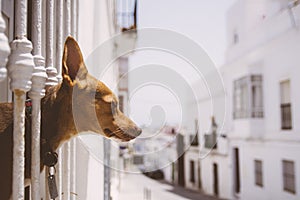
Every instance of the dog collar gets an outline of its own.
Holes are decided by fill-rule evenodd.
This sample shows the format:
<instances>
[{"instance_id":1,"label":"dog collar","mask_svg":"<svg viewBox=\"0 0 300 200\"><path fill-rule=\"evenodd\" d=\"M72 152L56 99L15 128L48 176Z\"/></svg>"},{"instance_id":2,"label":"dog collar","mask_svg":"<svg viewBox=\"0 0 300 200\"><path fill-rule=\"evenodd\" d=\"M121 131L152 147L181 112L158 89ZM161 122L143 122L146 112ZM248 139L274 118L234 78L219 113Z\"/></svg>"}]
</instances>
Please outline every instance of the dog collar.
<instances>
[{"instance_id":1,"label":"dog collar","mask_svg":"<svg viewBox=\"0 0 300 200\"><path fill-rule=\"evenodd\" d=\"M58 161L58 155L57 153L52 151L47 151L49 152L45 152L43 158L43 163L48 167L52 167L56 165Z\"/></svg>"},{"instance_id":2,"label":"dog collar","mask_svg":"<svg viewBox=\"0 0 300 200\"><path fill-rule=\"evenodd\" d=\"M58 160L58 154L55 152L51 151L50 147L46 139L45 142L45 143L40 145L47 147L45 148L48 150L44 153L43 158L43 162L47 167L51 167L57 164ZM31 117L32 111L32 101L31 99L27 99L25 102L26 109L26 113Z\"/></svg>"}]
</instances>

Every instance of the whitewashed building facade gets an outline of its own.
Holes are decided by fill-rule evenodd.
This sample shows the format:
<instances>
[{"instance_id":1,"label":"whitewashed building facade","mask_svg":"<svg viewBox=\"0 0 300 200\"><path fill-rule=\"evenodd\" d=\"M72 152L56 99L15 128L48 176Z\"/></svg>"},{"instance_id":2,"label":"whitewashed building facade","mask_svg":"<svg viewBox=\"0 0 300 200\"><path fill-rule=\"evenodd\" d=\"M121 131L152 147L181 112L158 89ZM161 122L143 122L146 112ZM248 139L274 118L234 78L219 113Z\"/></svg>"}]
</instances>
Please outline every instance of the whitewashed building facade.
<instances>
[{"instance_id":1,"label":"whitewashed building facade","mask_svg":"<svg viewBox=\"0 0 300 200\"><path fill-rule=\"evenodd\" d=\"M299 75L300 71L299 65L300 39L300 1L278 0L238 0L228 12L227 19L227 26L228 46L225 65L221 67L221 73L223 77L227 98L225 123L222 128L222 119L216 117L216 124L218 125L216 147L211 140L211 136L204 136L209 134L201 132L200 142L205 142L200 151L202 190L206 193L224 198L233 199L300 199L300 109ZM199 126L211 126L211 116L215 115L205 109L209 104L209 100L203 100L198 103L203 109L199 118Z\"/></svg>"}]
</instances>

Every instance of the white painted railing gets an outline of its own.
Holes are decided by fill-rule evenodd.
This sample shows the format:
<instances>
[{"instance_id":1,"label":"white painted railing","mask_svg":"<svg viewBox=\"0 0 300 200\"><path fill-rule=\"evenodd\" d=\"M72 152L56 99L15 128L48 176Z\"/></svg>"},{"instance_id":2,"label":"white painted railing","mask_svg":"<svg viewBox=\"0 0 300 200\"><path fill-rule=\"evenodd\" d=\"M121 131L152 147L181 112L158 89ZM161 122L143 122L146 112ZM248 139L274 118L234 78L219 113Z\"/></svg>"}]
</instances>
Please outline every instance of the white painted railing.
<instances>
[{"instance_id":1,"label":"white painted railing","mask_svg":"<svg viewBox=\"0 0 300 200\"><path fill-rule=\"evenodd\" d=\"M44 89L47 78L44 59L41 55L41 41L42 35L41 31L42 21L42 9L41 0L32 0L32 8L35 12L32 13L32 38L33 48L34 62L35 66L32 79L32 86L29 96L32 100L32 133L31 156L31 194L32 200L41 200L40 193L40 138L41 116L41 99L45 94L45 89Z\"/></svg>"},{"instance_id":2,"label":"white painted railing","mask_svg":"<svg viewBox=\"0 0 300 200\"><path fill-rule=\"evenodd\" d=\"M54 49L53 47L54 43L53 37L54 39L54 0L47 0L46 3L46 43L45 41L46 47L46 70L48 77L47 81L46 82L46 88L49 87L54 86L58 84L58 77L57 70L54 66ZM46 200L50 199L48 187L48 183L45 184L46 188L46 192L45 196ZM46 170L45 176L45 180L47 180L49 170ZM61 195L61 191L57 191L60 192L57 194Z\"/></svg>"},{"instance_id":3,"label":"white painted railing","mask_svg":"<svg viewBox=\"0 0 300 200\"><path fill-rule=\"evenodd\" d=\"M57 0L56 3L56 68L58 73L57 76L58 82L62 82L62 74L61 76L62 70L61 65L62 65L63 45L63 35L64 37L63 30L63 11L64 7L63 0ZM58 155L57 174L57 178L58 200L62 200L62 191L63 193L62 186L63 165L62 163L63 151L60 147L57 151Z\"/></svg>"},{"instance_id":4,"label":"white painted railing","mask_svg":"<svg viewBox=\"0 0 300 200\"><path fill-rule=\"evenodd\" d=\"M63 181L63 200L69 200L71 199L70 192L71 191L70 184L70 179L71 171L70 173L71 167L71 159L70 148L71 150L70 142L66 142L68 143L65 143L63 149L64 158ZM65 38L70 35L71 31L71 0L65 0L65 7L64 11L65 15L64 24L64 32Z\"/></svg>"},{"instance_id":5,"label":"white painted railing","mask_svg":"<svg viewBox=\"0 0 300 200\"><path fill-rule=\"evenodd\" d=\"M26 38L27 32L27 0L20 0L15 2L15 40L11 44L11 48L12 52L9 58L8 68L9 76L11 80L11 84L10 85L11 89L14 93L14 116L13 139L14 144L13 147L13 192L12 196L13 200L20 200L24 199L24 173L25 161L24 157L25 147L25 142L24 138L25 130L25 106L26 92L30 90L31 86L31 80L32 74L34 67L33 57L31 53L32 45L30 41Z\"/></svg>"},{"instance_id":6,"label":"white painted railing","mask_svg":"<svg viewBox=\"0 0 300 200\"><path fill-rule=\"evenodd\" d=\"M46 87L50 86L57 85L58 81L57 76L57 71L55 67L54 69L53 62L53 38L54 34L53 30L54 26L53 19L54 21L54 0L47 0L46 3L46 70L48 77L48 79L46 83Z\"/></svg>"},{"instance_id":7,"label":"white painted railing","mask_svg":"<svg viewBox=\"0 0 300 200\"><path fill-rule=\"evenodd\" d=\"M25 160L24 156L25 150L25 104L26 94L29 90L29 96L32 100L32 149L31 188L31 199L36 200L41 200L40 175L40 156L41 100L45 94L45 86L47 87L55 85L62 80L61 73L61 64L63 48L63 41L66 36L71 35L77 39L78 19L78 0L49 0L45 1L46 7L46 32L45 45L42 41L42 16L43 12L42 5L42 0L32 0L32 15L31 34L32 44L27 38L27 0L19 0L15 2L15 39L9 48L7 36L6 38L5 33L5 24L0 12L0 81L6 78L6 69L5 67L8 60L8 73L11 80L10 88L14 93L14 121L13 140L14 144L13 151L13 189L12 200L24 199L24 180ZM76 140L72 140L72 142L65 145L63 149L58 149L59 161L57 169L58 175L57 179L59 199L76 199ZM42 48L44 44L45 46L45 60L42 55ZM56 36L55 47L53 46L54 42L54 32ZM48 193L44 195L46 199L50 199ZM0 1L0 10L1 12L1 0ZM11 49L11 54L8 58L8 56ZM54 14L54 9L56 9L56 13ZM56 24L54 24L54 16ZM56 55L54 61L54 54ZM54 67L55 62L56 68Z\"/></svg>"},{"instance_id":8,"label":"white painted railing","mask_svg":"<svg viewBox=\"0 0 300 200\"><path fill-rule=\"evenodd\" d=\"M62 199L65 200L70 200L71 198L70 191L71 193L70 183L71 171L71 152L70 154L71 147L70 142L66 142L68 143L65 143L63 149L64 155L63 178L63 194ZM65 38L71 34L71 0L65 0L64 11L65 15L64 24L64 32Z\"/></svg>"},{"instance_id":9,"label":"white painted railing","mask_svg":"<svg viewBox=\"0 0 300 200\"><path fill-rule=\"evenodd\" d=\"M62 80L61 69L62 60L63 48L63 0L56 0L56 61L57 77L59 82L63 81Z\"/></svg>"},{"instance_id":10,"label":"white painted railing","mask_svg":"<svg viewBox=\"0 0 300 200\"><path fill-rule=\"evenodd\" d=\"M5 32L5 23L2 17L2 13L0 12L0 81L2 81L6 78L7 72L6 68L5 67L7 63L7 59L10 52L10 49L8 44L8 40L4 32ZM1 12L1 0L0 1L0 10Z\"/></svg>"},{"instance_id":11,"label":"white painted railing","mask_svg":"<svg viewBox=\"0 0 300 200\"><path fill-rule=\"evenodd\" d=\"M71 169L70 174L70 192L71 200L76 200L76 159L76 138L75 138L71 141L70 148L70 165ZM75 38L77 39L77 0L72 0L71 3L71 35Z\"/></svg>"}]
</instances>

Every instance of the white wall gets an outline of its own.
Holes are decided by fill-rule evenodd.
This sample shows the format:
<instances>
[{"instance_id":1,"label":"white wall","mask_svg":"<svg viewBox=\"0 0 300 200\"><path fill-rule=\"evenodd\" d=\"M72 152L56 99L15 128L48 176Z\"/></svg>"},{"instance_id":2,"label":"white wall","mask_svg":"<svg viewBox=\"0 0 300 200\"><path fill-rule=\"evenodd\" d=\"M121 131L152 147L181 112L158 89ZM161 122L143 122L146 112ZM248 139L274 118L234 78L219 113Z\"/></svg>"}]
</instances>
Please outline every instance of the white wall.
<instances>
[{"instance_id":1,"label":"white wall","mask_svg":"<svg viewBox=\"0 0 300 200\"><path fill-rule=\"evenodd\" d=\"M202 189L205 193L210 195L214 195L214 182L213 165L215 162L218 166L218 180L219 186L218 184L219 192L219 197L228 199L232 199L232 179L231 174L232 174L231 170L232 170L230 162L228 158L226 157L215 154L210 154L210 155L202 159L201 159L200 163L201 167L201 175Z\"/></svg>"},{"instance_id":2,"label":"white wall","mask_svg":"<svg viewBox=\"0 0 300 200\"><path fill-rule=\"evenodd\" d=\"M116 64L109 66L105 65L106 61L111 61L114 55L114 50L112 45L108 45L104 49L102 43L109 39L115 31L113 28L114 24L113 20L114 11L108 9L109 7L106 0L90 0L88 1L79 1L78 11L79 9L78 18L78 41L85 59L89 73L105 83L107 85L113 90L116 90L115 84L118 76L118 72ZM100 154L103 153L103 141L102 136L98 136L96 142L90 142L91 140L95 141L92 136L85 135L86 140L78 140L77 147L77 159L76 157L77 164L76 168L77 172L76 184L79 199L103 199L103 183L104 167L102 163L103 159ZM112 156L118 156L118 151L114 151L114 147ZM113 159L111 164L116 165L120 163ZM90 146L90 149L85 148Z\"/></svg>"},{"instance_id":3,"label":"white wall","mask_svg":"<svg viewBox=\"0 0 300 200\"><path fill-rule=\"evenodd\" d=\"M185 156L185 186L190 189L197 190L199 190L199 175L198 171L199 165L199 152L197 147L190 147L189 150L186 151ZM191 180L190 173L190 161L194 161L194 178L195 182L194 183L189 180Z\"/></svg>"},{"instance_id":4,"label":"white wall","mask_svg":"<svg viewBox=\"0 0 300 200\"><path fill-rule=\"evenodd\" d=\"M292 26L290 17L286 9L281 11L282 5L278 5L276 1L264 1L261 5L269 5L268 11L260 10L258 14L267 13L266 19L260 20L251 19L248 28L247 35L241 36L240 41L236 46L230 46L228 51L227 60L228 63L222 68L222 72L228 97L227 106L229 108L226 120L226 127L230 141L230 153L234 147L239 147L240 151L241 187L241 191L240 195L241 199L299 199L299 172L300 127L299 120L300 120L299 103L300 93L298 90L300 70L298 66L300 62L299 55L298 57L300 39L299 30ZM263 85L264 119L232 119L233 82L238 78L255 73L259 73L263 75ZM280 93L279 82L289 78L291 85L291 97L293 129L286 131L281 131L280 98ZM283 191L282 159L292 160L295 162L296 180L296 195ZM240 1L229 15L229 28L234 22L241 26L244 22L247 23L247 15L258 13L247 6L253 6L250 1L242 5ZM262 188L256 186L254 182L254 159L261 159L263 162L263 171L264 187ZM244 6L246 18L237 18L240 6ZM298 5L294 10L296 16L300 16L300 9ZM245 26L239 28L246 30Z\"/></svg>"},{"instance_id":5,"label":"white wall","mask_svg":"<svg viewBox=\"0 0 300 200\"><path fill-rule=\"evenodd\" d=\"M103 81L113 89L115 88L115 84L117 79L117 72L116 63L111 66L107 66L105 61L112 61L113 55L114 50L111 41L110 45L104 47L103 44L105 41L110 40L115 32L113 28L114 24L113 19L114 11L108 9L109 7L106 0L89 0L88 2L84 1L79 1L78 37L78 41L79 43L85 59L87 59L88 63L87 67L90 73ZM109 69L103 76L104 69Z\"/></svg>"},{"instance_id":6,"label":"white wall","mask_svg":"<svg viewBox=\"0 0 300 200\"><path fill-rule=\"evenodd\" d=\"M300 176L300 165L299 167L300 160L299 156L300 151L299 144L295 143L265 142L260 142L258 141L254 142L236 141L232 144L241 147L240 155L241 190L241 199L249 200L252 199L272 199L276 200L285 199L299 199L300 183L299 174ZM295 162L296 180L296 195L283 191L282 160L292 160ZM262 160L263 164L263 182L264 186L260 187L255 185L254 159L256 159Z\"/></svg>"},{"instance_id":7,"label":"white wall","mask_svg":"<svg viewBox=\"0 0 300 200\"><path fill-rule=\"evenodd\" d=\"M103 197L103 169L104 169L102 164L99 160L92 156L90 151L86 148L86 144L85 144L80 140L78 138L77 143L77 153L76 151L77 156L76 161L77 159L76 175L77 175L76 179L77 183L76 186L77 198L80 199L102 199ZM100 147L103 146L99 144Z\"/></svg>"},{"instance_id":8,"label":"white wall","mask_svg":"<svg viewBox=\"0 0 300 200\"><path fill-rule=\"evenodd\" d=\"M286 34L248 54L235 62L228 65L222 69L224 81L226 85L226 90L228 97L227 109L228 113L226 122L226 126L233 138L236 137L240 136L246 131L250 131L247 137L256 133L254 131L250 132L252 127L251 122L252 122L258 119L244 119L232 120L232 113L233 83L237 78L254 73L261 73L263 76L263 90L264 112L264 129L261 124L259 129L264 130L264 135L262 137L292 140L296 139L300 140L300 135L294 134L300 130L300 124L295 122L300 121L299 104L300 94L297 89L300 82L298 75L300 71L298 67L300 60L297 54L300 50L300 46L295 44L300 43L300 37L298 31L291 31ZM290 131L281 131L280 100L279 85L281 81L287 79L291 80L291 91L292 111L293 129ZM245 128L245 123L251 123L248 129L242 130L242 127ZM252 69L259 65L260 70Z\"/></svg>"},{"instance_id":9,"label":"white wall","mask_svg":"<svg viewBox=\"0 0 300 200\"><path fill-rule=\"evenodd\" d=\"M226 108L227 112L224 129L229 141L228 156L211 153L201 160L201 174L203 191L208 194L213 194L213 163L217 163L219 168L220 197L232 199L238 197L242 199L300 199L300 166L299 162L300 140L300 96L299 88L300 82L299 76L300 72L299 64L300 40L299 28L292 27L291 19L286 8L288 1L254 1L250 0L244 1L239 0L228 12L228 29L227 33L228 43L228 49L226 57L226 63L221 69L227 95ZM233 81L243 76L257 73L263 75L263 85L264 119L233 119ZM286 79L290 79L293 129L286 131L281 131L280 98L279 82ZM296 180L296 195L283 191L282 159L292 160L295 162ZM239 147L240 157L241 191L238 195L234 195L233 151L235 147ZM200 101L201 114L198 118L202 136L204 131L210 124L209 118L211 114L208 100ZM263 188L257 187L254 181L254 159L261 159L263 163L263 178L264 184ZM232 45L233 34L236 29L239 34L239 44ZM292 9L299 23L300 17L300 5ZM200 156L206 152L202 150Z\"/></svg>"}]
</instances>

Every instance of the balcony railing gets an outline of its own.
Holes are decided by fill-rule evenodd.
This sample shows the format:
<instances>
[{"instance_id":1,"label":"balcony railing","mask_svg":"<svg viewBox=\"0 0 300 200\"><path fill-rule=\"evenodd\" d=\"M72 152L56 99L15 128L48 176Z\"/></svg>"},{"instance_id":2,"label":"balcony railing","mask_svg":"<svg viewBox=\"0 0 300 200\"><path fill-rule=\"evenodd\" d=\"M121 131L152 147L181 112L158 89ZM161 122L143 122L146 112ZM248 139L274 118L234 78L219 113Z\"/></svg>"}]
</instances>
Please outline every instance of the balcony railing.
<instances>
[{"instance_id":1,"label":"balcony railing","mask_svg":"<svg viewBox=\"0 0 300 200\"><path fill-rule=\"evenodd\" d=\"M73 1L69 0L63 1L46 0L44 4L42 0L33 0L29 1L23 0L14 1L0 0L0 81L5 78L6 74L5 66L7 66L9 78L11 83L10 88L14 93L14 103L13 146L13 155L11 158L13 162L12 170L12 191L7 189L1 190L0 199L8 199L10 194L12 199L30 199L35 200L44 199L50 195L45 192L45 184L40 173L41 143L41 100L45 94L45 87L55 86L58 82L57 77L57 70L61 71L61 65L63 50L63 38L70 35L76 38L78 28L76 24L78 19L78 1ZM59 159L57 170L58 174L57 179L58 198L62 199L62 193L65 199L72 199L71 195L76 194L76 172L75 168L76 160L76 144L73 140L72 143L66 143L64 148L58 149ZM25 119L27 115L25 113L25 98L31 97L30 110L32 111L31 116L31 127L26 127L30 129L32 140L30 140L32 149L31 153L31 171L30 190L25 181L25 164L29 160L25 157L25 145L27 151L27 139L25 140ZM9 49L7 36L4 34L8 34L8 38L14 38ZM7 16L2 16L1 12L8 9ZM10 30L12 23L15 28L13 32L4 30ZM14 22L5 24L5 19ZM45 24L40 20L47 17ZM6 4L5 8L1 8L1 4ZM11 182L11 180L6 180L8 186ZM49 175L53 168L49 169ZM48 173L44 173L50 179ZM6 58L11 51L10 57ZM56 196L54 191L52 196Z\"/></svg>"},{"instance_id":2,"label":"balcony railing","mask_svg":"<svg viewBox=\"0 0 300 200\"><path fill-rule=\"evenodd\" d=\"M210 134L206 134L204 135L205 143L205 148L210 149L216 149L217 147L217 139L216 135Z\"/></svg>"},{"instance_id":3,"label":"balcony railing","mask_svg":"<svg viewBox=\"0 0 300 200\"><path fill-rule=\"evenodd\" d=\"M291 108L291 104L289 103L285 103L287 104L281 104L281 127L283 130L287 130L292 129L292 119Z\"/></svg>"}]
</instances>

